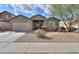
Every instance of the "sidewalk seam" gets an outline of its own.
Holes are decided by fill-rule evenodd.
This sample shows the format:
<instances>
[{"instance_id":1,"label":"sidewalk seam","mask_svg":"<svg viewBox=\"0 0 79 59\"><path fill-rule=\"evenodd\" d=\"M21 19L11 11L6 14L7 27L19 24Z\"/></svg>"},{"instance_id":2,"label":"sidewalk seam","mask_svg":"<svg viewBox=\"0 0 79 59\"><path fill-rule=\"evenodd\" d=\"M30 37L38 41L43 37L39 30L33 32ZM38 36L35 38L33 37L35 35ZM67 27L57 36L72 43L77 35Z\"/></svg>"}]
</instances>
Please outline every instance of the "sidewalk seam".
<instances>
[{"instance_id":1,"label":"sidewalk seam","mask_svg":"<svg viewBox=\"0 0 79 59\"><path fill-rule=\"evenodd\" d=\"M25 53L26 55L30 47L31 43L29 43L29 44L26 50L25 49Z\"/></svg>"}]
</instances>

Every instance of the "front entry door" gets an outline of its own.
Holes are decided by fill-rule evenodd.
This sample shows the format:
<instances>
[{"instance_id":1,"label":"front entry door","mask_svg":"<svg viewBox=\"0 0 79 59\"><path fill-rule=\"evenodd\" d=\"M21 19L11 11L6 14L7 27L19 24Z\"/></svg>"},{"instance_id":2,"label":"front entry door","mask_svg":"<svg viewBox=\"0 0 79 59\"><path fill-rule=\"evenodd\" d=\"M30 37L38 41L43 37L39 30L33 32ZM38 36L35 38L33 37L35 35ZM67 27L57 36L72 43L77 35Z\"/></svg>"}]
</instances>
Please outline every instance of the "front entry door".
<instances>
[{"instance_id":1,"label":"front entry door","mask_svg":"<svg viewBox=\"0 0 79 59\"><path fill-rule=\"evenodd\" d=\"M42 25L43 25L43 21L41 20L33 20L33 30L41 29Z\"/></svg>"}]
</instances>

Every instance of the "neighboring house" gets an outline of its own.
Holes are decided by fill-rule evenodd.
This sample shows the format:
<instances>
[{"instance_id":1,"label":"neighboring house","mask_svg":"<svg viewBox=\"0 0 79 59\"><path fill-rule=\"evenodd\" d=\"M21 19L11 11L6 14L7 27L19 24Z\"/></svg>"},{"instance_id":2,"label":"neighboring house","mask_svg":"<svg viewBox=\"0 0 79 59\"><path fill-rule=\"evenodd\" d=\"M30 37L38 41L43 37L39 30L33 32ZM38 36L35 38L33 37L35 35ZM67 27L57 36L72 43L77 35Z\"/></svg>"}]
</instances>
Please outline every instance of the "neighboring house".
<instances>
[{"instance_id":1,"label":"neighboring house","mask_svg":"<svg viewBox=\"0 0 79 59\"><path fill-rule=\"evenodd\" d=\"M9 22L11 18L15 17L16 16L6 11L3 12L1 12L0 15L0 19L4 19L2 20L5 21Z\"/></svg>"},{"instance_id":2,"label":"neighboring house","mask_svg":"<svg viewBox=\"0 0 79 59\"><path fill-rule=\"evenodd\" d=\"M49 28L47 29L52 29L52 30L57 28L58 30L59 26L59 22L60 20L54 17L50 17L52 18L48 18L44 23L45 27Z\"/></svg>"},{"instance_id":3,"label":"neighboring house","mask_svg":"<svg viewBox=\"0 0 79 59\"><path fill-rule=\"evenodd\" d=\"M14 16L16 17L12 18L10 22L12 23L12 30L15 31L27 32L32 30L32 23L29 18L22 15L17 15L19 16Z\"/></svg>"},{"instance_id":4,"label":"neighboring house","mask_svg":"<svg viewBox=\"0 0 79 59\"><path fill-rule=\"evenodd\" d=\"M14 17L15 15L12 14L6 11L5 11L1 13L0 14L0 31L4 31L8 30L6 31L11 30L11 26L10 19Z\"/></svg>"},{"instance_id":5,"label":"neighboring house","mask_svg":"<svg viewBox=\"0 0 79 59\"><path fill-rule=\"evenodd\" d=\"M43 24L46 19L44 16L40 15L36 15L31 18L32 22L32 28L33 30L40 29L43 25Z\"/></svg>"}]
</instances>

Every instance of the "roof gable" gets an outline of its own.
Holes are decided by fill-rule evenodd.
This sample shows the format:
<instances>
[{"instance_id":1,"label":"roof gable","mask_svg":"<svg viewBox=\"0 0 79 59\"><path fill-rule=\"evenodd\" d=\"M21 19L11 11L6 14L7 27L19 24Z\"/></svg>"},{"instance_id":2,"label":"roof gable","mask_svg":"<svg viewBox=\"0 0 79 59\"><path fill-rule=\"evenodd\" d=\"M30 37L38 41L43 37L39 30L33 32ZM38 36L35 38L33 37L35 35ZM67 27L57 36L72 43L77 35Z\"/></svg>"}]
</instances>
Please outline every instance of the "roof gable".
<instances>
[{"instance_id":1,"label":"roof gable","mask_svg":"<svg viewBox=\"0 0 79 59\"><path fill-rule=\"evenodd\" d=\"M16 18L23 17L21 18L25 18L29 20L29 18L20 14L21 15L18 15L12 18L12 20Z\"/></svg>"},{"instance_id":2,"label":"roof gable","mask_svg":"<svg viewBox=\"0 0 79 59\"><path fill-rule=\"evenodd\" d=\"M36 15L30 18L33 20L45 20L47 18L41 15Z\"/></svg>"},{"instance_id":3,"label":"roof gable","mask_svg":"<svg viewBox=\"0 0 79 59\"><path fill-rule=\"evenodd\" d=\"M60 20L60 19L53 17L51 17L46 20L49 20L56 22L59 22Z\"/></svg>"},{"instance_id":4,"label":"roof gable","mask_svg":"<svg viewBox=\"0 0 79 59\"><path fill-rule=\"evenodd\" d=\"M0 19L3 19L1 20L6 22L7 20L9 22L11 18L15 17L15 15L10 13L6 11L4 11L0 13Z\"/></svg>"},{"instance_id":5,"label":"roof gable","mask_svg":"<svg viewBox=\"0 0 79 59\"><path fill-rule=\"evenodd\" d=\"M14 17L10 20L13 22L27 22L25 21L29 20L29 18L22 15L18 15Z\"/></svg>"},{"instance_id":6,"label":"roof gable","mask_svg":"<svg viewBox=\"0 0 79 59\"><path fill-rule=\"evenodd\" d=\"M15 15L9 12L5 11L4 11L0 13L0 15L5 13L15 16Z\"/></svg>"}]
</instances>

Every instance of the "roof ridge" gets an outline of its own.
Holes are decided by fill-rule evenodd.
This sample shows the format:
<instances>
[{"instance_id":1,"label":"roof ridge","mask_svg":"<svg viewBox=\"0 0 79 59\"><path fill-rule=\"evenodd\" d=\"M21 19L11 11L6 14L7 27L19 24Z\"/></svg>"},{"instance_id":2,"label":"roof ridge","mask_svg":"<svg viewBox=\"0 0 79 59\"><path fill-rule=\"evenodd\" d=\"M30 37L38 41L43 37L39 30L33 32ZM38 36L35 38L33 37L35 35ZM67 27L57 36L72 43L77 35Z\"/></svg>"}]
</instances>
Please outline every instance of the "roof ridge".
<instances>
[{"instance_id":1,"label":"roof ridge","mask_svg":"<svg viewBox=\"0 0 79 59\"><path fill-rule=\"evenodd\" d=\"M13 15L16 16L10 12L6 11L2 11L1 13L0 11L0 14L4 13L8 13Z\"/></svg>"}]
</instances>

